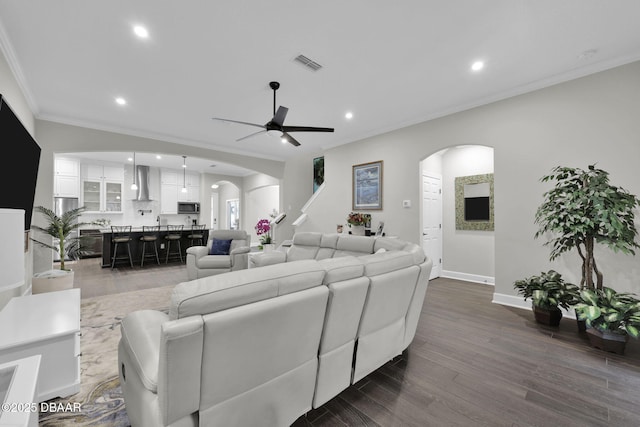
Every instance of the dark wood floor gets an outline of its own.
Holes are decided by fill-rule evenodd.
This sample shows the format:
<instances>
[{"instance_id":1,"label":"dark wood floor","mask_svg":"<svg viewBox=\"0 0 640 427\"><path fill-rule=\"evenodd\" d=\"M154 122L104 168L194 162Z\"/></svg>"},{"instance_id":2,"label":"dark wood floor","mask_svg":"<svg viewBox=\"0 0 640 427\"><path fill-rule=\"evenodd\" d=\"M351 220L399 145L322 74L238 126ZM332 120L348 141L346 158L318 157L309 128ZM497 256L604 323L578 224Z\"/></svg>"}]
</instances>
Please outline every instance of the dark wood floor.
<instances>
[{"instance_id":1,"label":"dark wood floor","mask_svg":"<svg viewBox=\"0 0 640 427\"><path fill-rule=\"evenodd\" d=\"M65 263L67 267L74 270L74 287L81 289L81 299L130 291L146 289L177 284L188 280L185 264L177 261L166 264L161 259L161 265L145 261L144 267L134 264L134 268L125 263L118 264L113 269L101 267L101 258L85 258L77 261Z\"/></svg>"},{"instance_id":2,"label":"dark wood floor","mask_svg":"<svg viewBox=\"0 0 640 427\"><path fill-rule=\"evenodd\" d=\"M297 420L293 426L487 426L617 426L640 426L640 342L631 340L623 357L589 347L586 337L578 334L575 319L563 319L559 328L550 328L535 324L531 311L507 307L491 303L493 287L441 278L430 282L416 337L408 350L322 406ZM167 266L121 267L113 270L100 268L97 260L85 259L75 264L76 286L81 288L83 299L92 296L175 284L187 280L185 264L174 263Z\"/></svg>"}]
</instances>

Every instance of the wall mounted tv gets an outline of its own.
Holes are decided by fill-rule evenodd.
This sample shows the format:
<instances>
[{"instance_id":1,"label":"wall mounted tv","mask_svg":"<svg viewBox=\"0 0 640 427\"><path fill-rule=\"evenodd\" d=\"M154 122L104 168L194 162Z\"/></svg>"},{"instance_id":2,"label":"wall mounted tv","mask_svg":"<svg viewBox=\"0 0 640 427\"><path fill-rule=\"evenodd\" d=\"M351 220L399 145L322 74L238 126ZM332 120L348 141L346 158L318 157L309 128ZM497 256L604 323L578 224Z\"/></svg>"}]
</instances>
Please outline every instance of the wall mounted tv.
<instances>
[{"instance_id":1,"label":"wall mounted tv","mask_svg":"<svg viewBox=\"0 0 640 427\"><path fill-rule=\"evenodd\" d=\"M13 167L6 167L0 168L0 182L4 183L3 188L0 192L0 208L25 209L25 230L30 230L41 148L11 109L4 96L0 95L0 140L10 158L5 158L5 165L15 162Z\"/></svg>"}]
</instances>

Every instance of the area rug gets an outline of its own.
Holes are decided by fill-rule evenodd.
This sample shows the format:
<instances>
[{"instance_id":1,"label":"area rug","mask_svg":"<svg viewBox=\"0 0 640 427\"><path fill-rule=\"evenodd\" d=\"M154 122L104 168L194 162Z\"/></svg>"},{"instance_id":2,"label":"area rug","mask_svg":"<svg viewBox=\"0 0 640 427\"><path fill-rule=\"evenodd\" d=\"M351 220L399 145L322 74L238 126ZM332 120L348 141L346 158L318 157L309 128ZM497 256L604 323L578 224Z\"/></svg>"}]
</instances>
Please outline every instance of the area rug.
<instances>
[{"instance_id":1,"label":"area rug","mask_svg":"<svg viewBox=\"0 0 640 427\"><path fill-rule=\"evenodd\" d=\"M131 312L142 309L168 310L171 292L174 285L157 288L84 299L81 303L81 390L76 394L65 398L51 399L45 407L62 408L72 408L80 406L80 411L67 410L40 412L39 426L84 426L107 427L129 427L130 423L127 416L118 377L117 348L120 337L120 323L122 318Z\"/></svg>"}]
</instances>

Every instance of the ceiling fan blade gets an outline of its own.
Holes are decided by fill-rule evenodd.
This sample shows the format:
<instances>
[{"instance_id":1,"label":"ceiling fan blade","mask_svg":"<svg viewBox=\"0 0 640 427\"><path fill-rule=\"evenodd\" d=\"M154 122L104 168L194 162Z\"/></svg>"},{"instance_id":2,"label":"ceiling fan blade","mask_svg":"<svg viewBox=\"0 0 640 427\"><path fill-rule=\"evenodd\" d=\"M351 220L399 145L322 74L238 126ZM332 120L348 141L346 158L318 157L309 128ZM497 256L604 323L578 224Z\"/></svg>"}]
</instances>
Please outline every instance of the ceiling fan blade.
<instances>
[{"instance_id":1,"label":"ceiling fan blade","mask_svg":"<svg viewBox=\"0 0 640 427\"><path fill-rule=\"evenodd\" d=\"M287 142L288 142L297 147L301 145L297 140L287 133L285 132L283 132L283 138L287 140Z\"/></svg>"},{"instance_id":2,"label":"ceiling fan blade","mask_svg":"<svg viewBox=\"0 0 640 427\"><path fill-rule=\"evenodd\" d=\"M334 132L334 128L317 127L299 126L283 126L282 129L285 132Z\"/></svg>"},{"instance_id":3,"label":"ceiling fan blade","mask_svg":"<svg viewBox=\"0 0 640 427\"><path fill-rule=\"evenodd\" d=\"M248 135L244 137L238 139L235 141L242 141L254 136L264 133L266 133L266 130L262 130Z\"/></svg>"},{"instance_id":4,"label":"ceiling fan blade","mask_svg":"<svg viewBox=\"0 0 640 427\"><path fill-rule=\"evenodd\" d=\"M287 107L279 106L279 107L276 113L273 118L272 117L271 123L280 126L282 126L288 112L288 108Z\"/></svg>"},{"instance_id":5,"label":"ceiling fan blade","mask_svg":"<svg viewBox=\"0 0 640 427\"><path fill-rule=\"evenodd\" d=\"M265 126L263 125L252 123L240 121L232 120L228 119L216 118L215 117L211 119L221 121L232 123L241 124L257 127L265 129Z\"/></svg>"}]
</instances>

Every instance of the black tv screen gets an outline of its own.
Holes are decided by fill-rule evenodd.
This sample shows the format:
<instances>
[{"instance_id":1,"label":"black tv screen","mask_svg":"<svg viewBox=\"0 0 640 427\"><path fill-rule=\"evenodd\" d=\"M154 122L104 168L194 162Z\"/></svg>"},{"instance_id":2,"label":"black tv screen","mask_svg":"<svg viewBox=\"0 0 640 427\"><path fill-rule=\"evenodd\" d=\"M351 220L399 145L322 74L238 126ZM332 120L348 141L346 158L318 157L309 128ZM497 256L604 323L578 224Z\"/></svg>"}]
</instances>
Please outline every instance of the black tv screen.
<instances>
[{"instance_id":1,"label":"black tv screen","mask_svg":"<svg viewBox=\"0 0 640 427\"><path fill-rule=\"evenodd\" d=\"M0 194L0 208L25 209L25 230L30 230L36 186L41 149L35 140L14 113L2 95L0 95L0 138L3 147L9 158L5 158L5 165L12 164L12 166L0 168L0 181L5 183Z\"/></svg>"},{"instance_id":2,"label":"black tv screen","mask_svg":"<svg viewBox=\"0 0 640 427\"><path fill-rule=\"evenodd\" d=\"M464 199L464 213L465 221L490 221L490 201L489 197L471 197Z\"/></svg>"}]
</instances>

